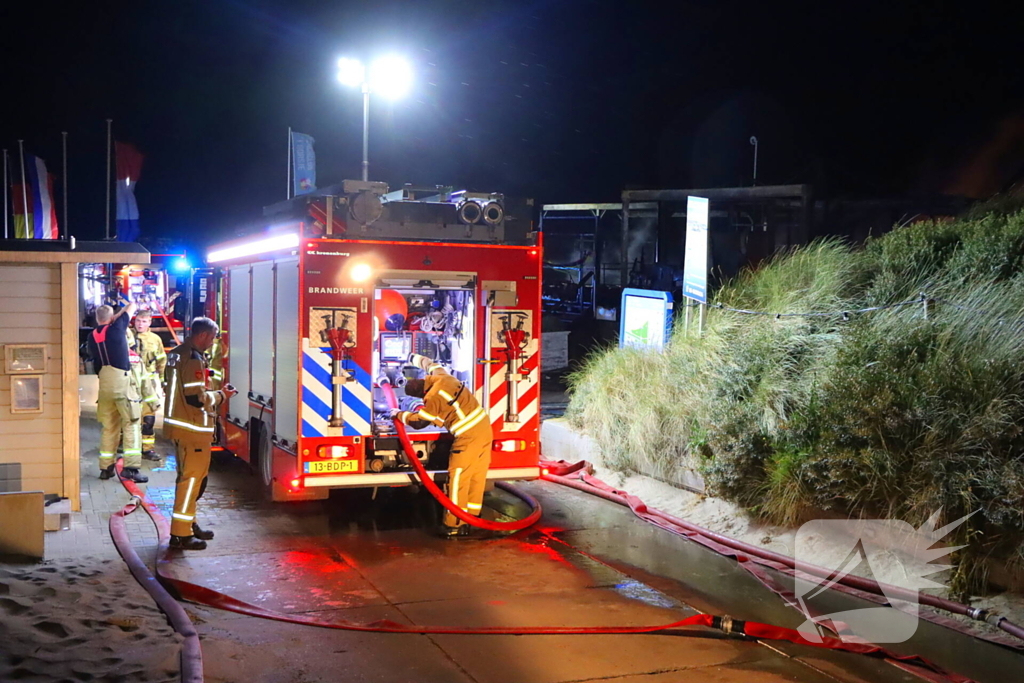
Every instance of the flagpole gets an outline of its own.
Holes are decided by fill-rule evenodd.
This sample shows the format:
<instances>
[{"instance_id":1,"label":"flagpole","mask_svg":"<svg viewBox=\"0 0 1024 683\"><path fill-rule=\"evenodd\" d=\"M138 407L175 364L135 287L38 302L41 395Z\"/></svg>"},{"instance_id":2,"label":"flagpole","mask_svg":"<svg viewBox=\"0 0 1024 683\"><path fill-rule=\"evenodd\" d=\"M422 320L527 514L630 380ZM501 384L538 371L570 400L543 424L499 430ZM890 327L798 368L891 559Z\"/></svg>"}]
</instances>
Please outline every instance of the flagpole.
<instances>
[{"instance_id":1,"label":"flagpole","mask_svg":"<svg viewBox=\"0 0 1024 683\"><path fill-rule=\"evenodd\" d=\"M292 129L288 127L287 163L286 168L287 168L286 175L287 186L286 191L286 198L291 200L292 179L291 181L292 153Z\"/></svg>"},{"instance_id":2,"label":"flagpole","mask_svg":"<svg viewBox=\"0 0 1024 683\"><path fill-rule=\"evenodd\" d=\"M8 210L8 158L7 149L3 149L3 177L4 205L3 209L4 215L4 239L9 239Z\"/></svg>"},{"instance_id":3,"label":"flagpole","mask_svg":"<svg viewBox=\"0 0 1024 683\"><path fill-rule=\"evenodd\" d=\"M22 179L23 209L23 222L25 234L29 236L27 193L27 183L25 169L23 147L23 140L18 140L20 163Z\"/></svg>"},{"instance_id":4,"label":"flagpole","mask_svg":"<svg viewBox=\"0 0 1024 683\"><path fill-rule=\"evenodd\" d=\"M69 236L68 215L68 200L67 179L68 175L67 166L67 137L68 133L65 130L62 134L63 160L63 229L59 232L65 238Z\"/></svg>"},{"instance_id":5,"label":"flagpole","mask_svg":"<svg viewBox=\"0 0 1024 683\"><path fill-rule=\"evenodd\" d=\"M110 193L111 185L110 181L111 175L111 155L112 119L107 119L107 159L106 174L105 178L106 182L106 215L105 232L106 240L110 240Z\"/></svg>"}]
</instances>

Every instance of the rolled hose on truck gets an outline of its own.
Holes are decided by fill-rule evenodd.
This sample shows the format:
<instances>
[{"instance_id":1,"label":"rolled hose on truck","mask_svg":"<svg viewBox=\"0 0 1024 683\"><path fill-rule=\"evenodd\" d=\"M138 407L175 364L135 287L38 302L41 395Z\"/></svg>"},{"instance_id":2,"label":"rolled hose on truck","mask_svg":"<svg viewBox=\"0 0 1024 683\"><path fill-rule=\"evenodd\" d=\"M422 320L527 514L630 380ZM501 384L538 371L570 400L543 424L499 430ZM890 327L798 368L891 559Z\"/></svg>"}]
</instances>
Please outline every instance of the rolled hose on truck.
<instances>
[{"instance_id":1,"label":"rolled hose on truck","mask_svg":"<svg viewBox=\"0 0 1024 683\"><path fill-rule=\"evenodd\" d=\"M202 658L198 633L185 612L173 598L235 613L276 621L329 629L388 634L451 635L615 635L648 634L690 627L703 627L749 639L788 641L797 644L866 655L886 660L903 669L928 680L971 683L971 679L949 672L917 655L900 655L871 644L842 642L839 638L823 637L820 642L807 641L798 630L708 614L698 614L665 624L634 626L571 627L490 627L468 628L437 626L410 626L387 620L364 623L341 621L324 621L310 616L281 613L254 605L212 589L166 575L160 569L166 563L170 537L170 525L156 505L133 481L119 479L132 498L123 509L111 515L109 526L113 541L135 578L152 596L175 630L184 637L181 656L181 680L187 683L203 683ZM124 519L141 505L156 527L158 534L157 562L154 576L131 546ZM471 523L499 524L476 518L453 505L419 465L416 472L428 490L453 513ZM534 507L531 516L510 524L524 529L540 517L540 508L532 497L512 487L506 488ZM411 463L418 463L406 433L399 427L404 447ZM510 530L509 523L500 523L497 529ZM123 465L119 460L116 468L119 476ZM385 391L393 401L393 392ZM565 479L555 475L554 481Z\"/></svg>"}]
</instances>

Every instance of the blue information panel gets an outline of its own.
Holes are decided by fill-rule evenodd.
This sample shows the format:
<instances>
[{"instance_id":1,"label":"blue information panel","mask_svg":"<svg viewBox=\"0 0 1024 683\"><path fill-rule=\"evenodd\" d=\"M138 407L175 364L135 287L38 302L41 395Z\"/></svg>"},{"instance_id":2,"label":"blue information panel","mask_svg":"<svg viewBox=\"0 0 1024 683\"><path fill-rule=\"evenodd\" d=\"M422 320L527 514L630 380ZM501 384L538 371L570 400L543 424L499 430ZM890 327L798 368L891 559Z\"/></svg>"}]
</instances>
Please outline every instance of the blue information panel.
<instances>
[{"instance_id":1,"label":"blue information panel","mask_svg":"<svg viewBox=\"0 0 1024 683\"><path fill-rule=\"evenodd\" d=\"M684 296L702 303L706 303L707 288L709 199L691 196L687 198L686 231L683 289Z\"/></svg>"},{"instance_id":2,"label":"blue information panel","mask_svg":"<svg viewBox=\"0 0 1024 683\"><path fill-rule=\"evenodd\" d=\"M621 306L619 347L662 349L669 338L671 331L673 301L671 293L660 291L626 288L622 292Z\"/></svg>"}]
</instances>

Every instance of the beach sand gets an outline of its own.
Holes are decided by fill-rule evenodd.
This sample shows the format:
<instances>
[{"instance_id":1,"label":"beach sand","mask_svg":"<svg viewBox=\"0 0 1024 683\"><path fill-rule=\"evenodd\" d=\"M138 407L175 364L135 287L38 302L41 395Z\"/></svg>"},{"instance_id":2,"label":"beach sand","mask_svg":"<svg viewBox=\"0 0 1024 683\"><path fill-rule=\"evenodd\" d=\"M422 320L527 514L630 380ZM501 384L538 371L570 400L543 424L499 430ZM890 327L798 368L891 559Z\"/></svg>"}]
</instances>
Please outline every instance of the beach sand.
<instances>
[{"instance_id":1,"label":"beach sand","mask_svg":"<svg viewBox=\"0 0 1024 683\"><path fill-rule=\"evenodd\" d=\"M17 565L0 563L0 681L102 681L110 683L169 682L179 680L180 637L173 631L148 594L134 579L120 560L83 558L70 562Z\"/></svg>"}]
</instances>

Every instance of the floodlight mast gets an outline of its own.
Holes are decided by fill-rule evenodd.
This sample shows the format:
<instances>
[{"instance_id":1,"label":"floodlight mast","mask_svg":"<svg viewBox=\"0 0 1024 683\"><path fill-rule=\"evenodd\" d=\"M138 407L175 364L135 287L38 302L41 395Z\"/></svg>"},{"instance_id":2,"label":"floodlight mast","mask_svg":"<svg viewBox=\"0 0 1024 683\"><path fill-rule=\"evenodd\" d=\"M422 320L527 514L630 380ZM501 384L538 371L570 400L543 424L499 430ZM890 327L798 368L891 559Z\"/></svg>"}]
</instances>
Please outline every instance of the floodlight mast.
<instances>
[{"instance_id":1,"label":"floodlight mast","mask_svg":"<svg viewBox=\"0 0 1024 683\"><path fill-rule=\"evenodd\" d=\"M375 61L368 73L363 64L358 59L342 58L338 61L338 81L349 87L360 87L363 95L363 141L362 180L368 181L368 146L369 106L371 89L394 99L402 96L412 83L412 73L410 67L402 58L390 54Z\"/></svg>"},{"instance_id":2,"label":"floodlight mast","mask_svg":"<svg viewBox=\"0 0 1024 683\"><path fill-rule=\"evenodd\" d=\"M369 178L368 173L369 166L368 157L368 139L370 90L367 82L362 83L363 103L363 136L362 159L362 180L367 182Z\"/></svg>"}]
</instances>

